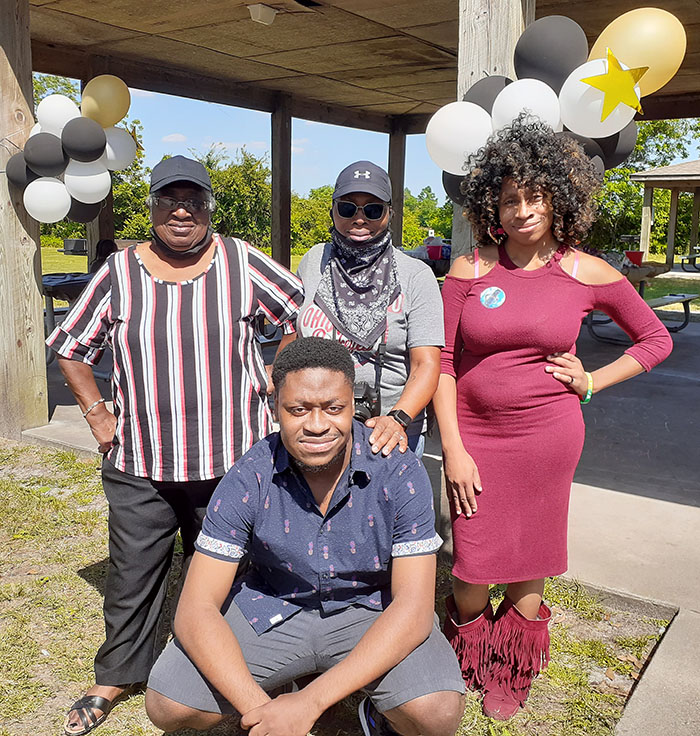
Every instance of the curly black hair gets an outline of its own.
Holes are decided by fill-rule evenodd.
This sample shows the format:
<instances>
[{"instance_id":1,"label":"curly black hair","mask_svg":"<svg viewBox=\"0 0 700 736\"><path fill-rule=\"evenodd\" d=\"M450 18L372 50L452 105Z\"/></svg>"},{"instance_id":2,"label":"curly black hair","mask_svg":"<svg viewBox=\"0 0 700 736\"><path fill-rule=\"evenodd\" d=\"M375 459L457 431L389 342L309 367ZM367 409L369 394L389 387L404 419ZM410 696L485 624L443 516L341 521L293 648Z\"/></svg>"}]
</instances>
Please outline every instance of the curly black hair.
<instances>
[{"instance_id":1,"label":"curly black hair","mask_svg":"<svg viewBox=\"0 0 700 736\"><path fill-rule=\"evenodd\" d=\"M345 377L350 385L354 385L355 375L355 369L353 360L349 351L337 341L324 339L319 337L298 338L285 347L275 359L272 372L272 378L276 391L280 390L288 374L293 372L311 368L323 368L333 371L341 372Z\"/></svg>"},{"instance_id":2,"label":"curly black hair","mask_svg":"<svg viewBox=\"0 0 700 736\"><path fill-rule=\"evenodd\" d=\"M470 161L471 169L461 184L461 190L464 195L464 210L473 227L477 241L482 245L493 244L493 239L489 234L490 229L499 227L498 201L504 179L513 179L519 187L541 192L550 196L553 209L553 222L552 231L557 241L567 246L574 246L585 238L595 219L593 195L601 182L593 164L575 139L562 133L554 133L550 127L524 112L509 127L496 131Z\"/></svg>"}]
</instances>

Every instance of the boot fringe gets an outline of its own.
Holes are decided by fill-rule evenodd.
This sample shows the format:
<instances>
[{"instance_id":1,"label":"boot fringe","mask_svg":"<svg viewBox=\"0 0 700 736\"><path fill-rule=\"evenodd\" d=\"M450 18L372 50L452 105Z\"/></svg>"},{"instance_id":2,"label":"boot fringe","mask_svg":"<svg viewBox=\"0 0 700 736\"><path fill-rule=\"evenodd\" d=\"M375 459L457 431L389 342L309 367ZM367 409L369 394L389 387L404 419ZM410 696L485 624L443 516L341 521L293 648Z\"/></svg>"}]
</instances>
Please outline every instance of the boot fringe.
<instances>
[{"instance_id":1,"label":"boot fringe","mask_svg":"<svg viewBox=\"0 0 700 736\"><path fill-rule=\"evenodd\" d=\"M526 698L531 682L550 661L548 623L552 613L545 604L540 605L539 618L535 621L525 618L507 598L502 605L503 611L499 609L492 636L493 659L489 680L501 683L509 683L523 703Z\"/></svg>"},{"instance_id":2,"label":"boot fringe","mask_svg":"<svg viewBox=\"0 0 700 736\"><path fill-rule=\"evenodd\" d=\"M466 687L473 690L483 687L491 659L491 635L493 615L493 610L490 603L478 617L472 621L462 625L455 623L458 616L452 595L445 600L447 614L444 627L444 633L448 641L455 651Z\"/></svg>"}]
</instances>

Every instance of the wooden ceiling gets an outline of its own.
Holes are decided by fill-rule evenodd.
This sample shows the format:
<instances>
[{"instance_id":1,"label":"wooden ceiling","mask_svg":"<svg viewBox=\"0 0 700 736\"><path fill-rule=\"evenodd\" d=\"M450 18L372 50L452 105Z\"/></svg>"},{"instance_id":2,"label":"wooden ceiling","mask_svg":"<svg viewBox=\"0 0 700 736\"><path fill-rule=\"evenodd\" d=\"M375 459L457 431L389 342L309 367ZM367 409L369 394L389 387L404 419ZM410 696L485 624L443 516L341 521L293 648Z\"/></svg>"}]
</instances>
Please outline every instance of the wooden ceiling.
<instances>
[{"instance_id":1,"label":"wooden ceiling","mask_svg":"<svg viewBox=\"0 0 700 736\"><path fill-rule=\"evenodd\" d=\"M34 70L85 79L105 71L120 76L129 86L270 111L284 98L294 116L389 131L399 117L408 132L422 131L430 114L456 97L458 29L458 0L271 0L265 3L279 9L272 26L252 22L246 4L240 0L204 0L196 3L171 0L31 0L30 29ZM658 93L645 99L646 118L700 116L700 0L655 0L655 5L673 12L686 25L689 52L677 76ZM563 13L582 24L591 44L611 19L641 4L630 0L591 0L575 3L558 0L538 0L537 17Z\"/></svg>"}]
</instances>

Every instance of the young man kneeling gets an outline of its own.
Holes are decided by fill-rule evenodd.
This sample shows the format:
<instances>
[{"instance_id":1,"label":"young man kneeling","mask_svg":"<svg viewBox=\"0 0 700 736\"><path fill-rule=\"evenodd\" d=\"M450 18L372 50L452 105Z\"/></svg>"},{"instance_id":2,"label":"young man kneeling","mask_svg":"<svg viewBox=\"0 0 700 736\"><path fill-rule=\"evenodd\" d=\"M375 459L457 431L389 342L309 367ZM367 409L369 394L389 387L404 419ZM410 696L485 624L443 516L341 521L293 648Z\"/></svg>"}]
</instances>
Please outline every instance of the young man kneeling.
<instances>
[{"instance_id":1,"label":"young man kneeling","mask_svg":"<svg viewBox=\"0 0 700 736\"><path fill-rule=\"evenodd\" d=\"M273 376L280 431L260 441L232 467L214 492L174 619L177 639L170 643L152 670L145 704L153 724L166 731L211 728L230 714L241 713L241 724L253 736L305 736L325 709L360 689L368 695L360 706L360 719L366 735L397 732L406 736L453 736L462 717L464 685L455 654L439 630L434 612L436 553L442 541L435 532L431 488L425 469L412 453L374 456L367 438L372 431L353 419L354 362L346 349L337 342L308 337L292 342L276 359ZM322 673L299 691L271 698L268 692L311 673ZM247 552L250 567L233 583L239 562Z\"/></svg>"}]
</instances>

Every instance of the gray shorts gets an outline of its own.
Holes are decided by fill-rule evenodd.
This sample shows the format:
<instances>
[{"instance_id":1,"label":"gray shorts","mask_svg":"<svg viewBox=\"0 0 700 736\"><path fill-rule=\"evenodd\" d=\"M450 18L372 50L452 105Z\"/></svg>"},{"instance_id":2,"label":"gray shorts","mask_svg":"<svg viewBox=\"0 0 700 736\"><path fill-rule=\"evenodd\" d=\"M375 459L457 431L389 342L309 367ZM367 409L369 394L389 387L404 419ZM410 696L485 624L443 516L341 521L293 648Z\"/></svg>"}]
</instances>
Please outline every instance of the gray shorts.
<instances>
[{"instance_id":1,"label":"gray shorts","mask_svg":"<svg viewBox=\"0 0 700 736\"><path fill-rule=\"evenodd\" d=\"M305 609L258 636L233 602L224 615L238 641L251 674L264 690L270 691L301 676L326 671L342 660L353 649L381 612L353 606L333 614L322 616L320 611ZM384 675L363 688L381 713L421 696L442 691L464 692L464 685L459 665L453 650L439 629L437 616L430 636L397 665ZM230 703L207 682L176 639L168 644L151 671L148 687L174 701L202 711L225 714L236 713Z\"/></svg>"}]
</instances>

